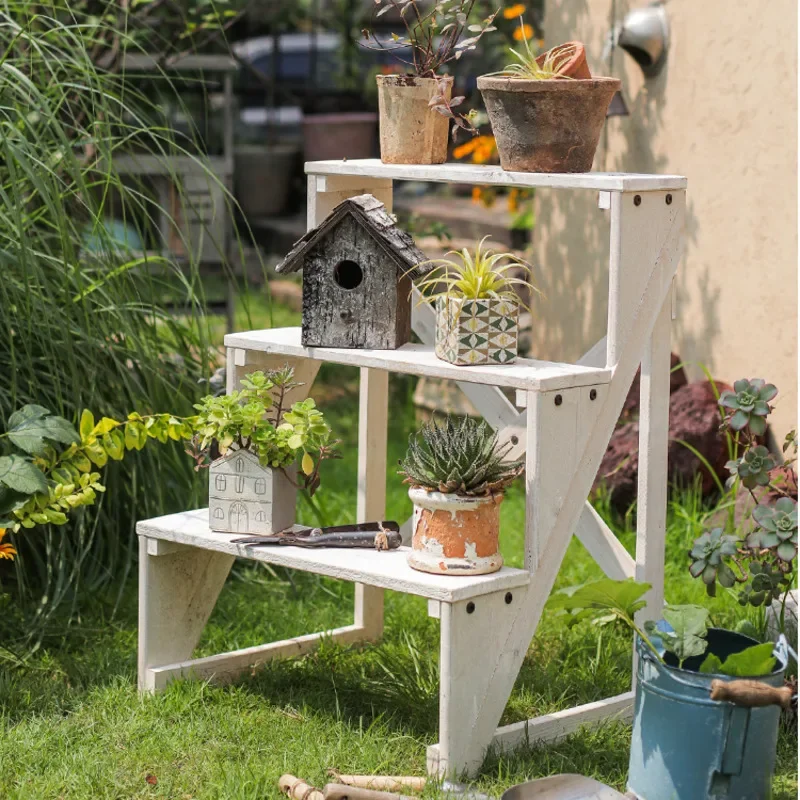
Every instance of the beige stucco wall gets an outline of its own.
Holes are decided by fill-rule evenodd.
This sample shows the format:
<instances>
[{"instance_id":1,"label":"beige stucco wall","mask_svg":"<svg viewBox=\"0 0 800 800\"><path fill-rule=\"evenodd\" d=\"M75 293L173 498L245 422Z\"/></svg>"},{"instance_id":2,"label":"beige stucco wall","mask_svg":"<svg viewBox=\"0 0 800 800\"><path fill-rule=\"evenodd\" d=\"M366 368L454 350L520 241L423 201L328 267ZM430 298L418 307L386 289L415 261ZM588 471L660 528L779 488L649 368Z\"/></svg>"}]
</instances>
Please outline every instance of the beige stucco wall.
<instances>
[{"instance_id":1,"label":"beige stucco wall","mask_svg":"<svg viewBox=\"0 0 800 800\"><path fill-rule=\"evenodd\" d=\"M727 0L667 0L671 39L668 61L659 77L645 80L635 62L619 48L613 55L613 70L602 60L603 42L611 26L611 0L547 0L545 22L548 45L576 38L585 41L593 73L620 76L631 116L610 119L596 157L594 169L680 173L688 177L686 252L678 284L678 318L674 324L674 348L685 361L705 364L717 378L731 382L738 377L765 377L780 387L772 424L780 439L797 421L797 8L795 0L732 4ZM605 331L608 217L597 209L597 195L540 191L537 197L537 222L534 234L536 271L548 300L536 304L541 320L535 346L542 357L575 359ZM641 3L616 0L617 19ZM703 377L699 366L691 367L691 377Z\"/></svg>"}]
</instances>

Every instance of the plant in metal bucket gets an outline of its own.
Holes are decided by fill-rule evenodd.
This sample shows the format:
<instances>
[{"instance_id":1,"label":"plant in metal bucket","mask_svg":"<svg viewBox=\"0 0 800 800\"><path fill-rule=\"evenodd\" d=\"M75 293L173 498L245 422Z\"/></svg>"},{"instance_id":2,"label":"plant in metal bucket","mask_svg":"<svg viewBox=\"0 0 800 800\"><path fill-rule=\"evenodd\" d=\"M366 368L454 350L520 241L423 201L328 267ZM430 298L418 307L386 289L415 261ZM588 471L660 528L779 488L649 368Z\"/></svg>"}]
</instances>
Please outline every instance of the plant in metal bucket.
<instances>
[{"instance_id":1,"label":"plant in metal bucket","mask_svg":"<svg viewBox=\"0 0 800 800\"><path fill-rule=\"evenodd\" d=\"M772 410L770 403L778 393L777 387L761 379L743 379L735 381L733 391L722 392L718 402L723 411L722 430L727 432L732 457L726 465L730 475L725 487L734 499L742 490L750 493L755 505L744 525L737 528L732 514L725 528L718 527L704 533L695 540L689 555L691 562L689 570L693 577L702 579L710 596L715 596L717 583L726 589L737 589L739 604L758 607L780 602L781 627L787 593L793 584L798 545L797 485L793 468L797 453L796 433L791 431L784 443L782 457L774 455L759 441L767 429L767 419Z\"/></svg>"},{"instance_id":2,"label":"plant in metal bucket","mask_svg":"<svg viewBox=\"0 0 800 800\"><path fill-rule=\"evenodd\" d=\"M506 489L521 473L524 462L507 459L512 444L501 444L497 433L485 422L466 417L458 421L449 416L443 421L431 420L409 438L409 448L404 460L400 462L400 473L410 486L409 495L415 507L413 542L408 564L415 568L429 572L449 574L478 574L496 571L503 564L499 549L499 507Z\"/></svg>"},{"instance_id":3,"label":"plant in metal bucket","mask_svg":"<svg viewBox=\"0 0 800 800\"><path fill-rule=\"evenodd\" d=\"M457 365L470 365L490 363L509 363L516 358L518 343L518 320L520 307L530 310L529 304L519 297L518 289L539 293L531 278L532 265L512 252L496 252L485 246L488 236L480 240L472 251L467 248L447 252L444 258L428 261L433 267L417 285L424 297L436 304L435 350L437 357Z\"/></svg>"}]
</instances>

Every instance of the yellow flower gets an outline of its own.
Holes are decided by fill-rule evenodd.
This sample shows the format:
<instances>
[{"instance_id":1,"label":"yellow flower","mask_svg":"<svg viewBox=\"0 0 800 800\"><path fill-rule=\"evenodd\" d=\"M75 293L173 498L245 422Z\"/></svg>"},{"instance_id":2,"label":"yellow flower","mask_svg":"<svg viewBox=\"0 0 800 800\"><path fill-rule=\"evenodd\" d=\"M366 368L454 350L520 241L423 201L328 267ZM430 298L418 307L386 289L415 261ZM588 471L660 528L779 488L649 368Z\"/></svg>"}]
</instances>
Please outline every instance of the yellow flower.
<instances>
[{"instance_id":1,"label":"yellow flower","mask_svg":"<svg viewBox=\"0 0 800 800\"><path fill-rule=\"evenodd\" d=\"M513 38L517 41L521 41L524 37L527 41L532 37L534 32L532 26L526 23L522 26L515 29L513 33Z\"/></svg>"},{"instance_id":2,"label":"yellow flower","mask_svg":"<svg viewBox=\"0 0 800 800\"><path fill-rule=\"evenodd\" d=\"M520 3L518 3L504 9L503 14L504 19L513 19L522 15L526 10L526 6Z\"/></svg>"},{"instance_id":3,"label":"yellow flower","mask_svg":"<svg viewBox=\"0 0 800 800\"><path fill-rule=\"evenodd\" d=\"M6 529L0 528L0 559L14 560L14 556L16 555L17 551L11 543L1 543L6 533Z\"/></svg>"},{"instance_id":4,"label":"yellow flower","mask_svg":"<svg viewBox=\"0 0 800 800\"><path fill-rule=\"evenodd\" d=\"M508 212L515 212L518 210L519 202L519 192L517 188L512 188L508 196L507 202Z\"/></svg>"}]
</instances>

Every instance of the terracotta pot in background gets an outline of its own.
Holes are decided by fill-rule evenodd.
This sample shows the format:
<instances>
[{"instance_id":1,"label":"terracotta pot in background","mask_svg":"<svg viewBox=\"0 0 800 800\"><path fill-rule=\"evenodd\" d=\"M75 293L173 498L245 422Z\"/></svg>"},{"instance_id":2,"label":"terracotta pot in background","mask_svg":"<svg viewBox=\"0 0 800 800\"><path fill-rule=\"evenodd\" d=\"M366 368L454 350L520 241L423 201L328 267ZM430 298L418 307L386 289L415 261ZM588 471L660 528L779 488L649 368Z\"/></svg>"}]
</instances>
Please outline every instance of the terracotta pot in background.
<instances>
[{"instance_id":1,"label":"terracotta pot in background","mask_svg":"<svg viewBox=\"0 0 800 800\"><path fill-rule=\"evenodd\" d=\"M304 161L355 159L370 158L374 156L378 115L373 112L345 112L305 115L303 119L304 151Z\"/></svg>"},{"instance_id":2,"label":"terracotta pot in background","mask_svg":"<svg viewBox=\"0 0 800 800\"><path fill-rule=\"evenodd\" d=\"M572 49L574 52L567 62L563 64L560 73L567 78L580 79L591 79L592 76L587 63L585 48L582 42L572 41L551 49L551 50L541 54L536 59L536 63L541 67L549 53L566 49Z\"/></svg>"},{"instance_id":3,"label":"terracotta pot in background","mask_svg":"<svg viewBox=\"0 0 800 800\"><path fill-rule=\"evenodd\" d=\"M528 80L505 77L480 76L477 81L488 113L503 169L509 171L555 173L590 172L610 101L622 83L616 78L596 78L589 80Z\"/></svg>"},{"instance_id":4,"label":"terracotta pot in background","mask_svg":"<svg viewBox=\"0 0 800 800\"><path fill-rule=\"evenodd\" d=\"M414 505L412 549L408 557L408 563L413 569L436 574L463 575L485 574L497 571L502 567L503 559L499 551L499 511L504 495L500 493L479 497L432 492L419 488L411 488L408 494Z\"/></svg>"},{"instance_id":5,"label":"terracotta pot in background","mask_svg":"<svg viewBox=\"0 0 800 800\"><path fill-rule=\"evenodd\" d=\"M450 75L439 78L421 78L404 75L380 75L376 77L378 88L381 162L396 164L438 164L446 161L447 151L449 120L430 107L429 103L437 89L437 82L444 82L446 98L451 97L453 79Z\"/></svg>"},{"instance_id":6,"label":"terracotta pot in background","mask_svg":"<svg viewBox=\"0 0 800 800\"><path fill-rule=\"evenodd\" d=\"M241 207L243 213L247 218L280 214L285 209L291 183L292 174L298 153L297 146L285 144L268 145L238 145L234 151L234 194Z\"/></svg>"}]
</instances>

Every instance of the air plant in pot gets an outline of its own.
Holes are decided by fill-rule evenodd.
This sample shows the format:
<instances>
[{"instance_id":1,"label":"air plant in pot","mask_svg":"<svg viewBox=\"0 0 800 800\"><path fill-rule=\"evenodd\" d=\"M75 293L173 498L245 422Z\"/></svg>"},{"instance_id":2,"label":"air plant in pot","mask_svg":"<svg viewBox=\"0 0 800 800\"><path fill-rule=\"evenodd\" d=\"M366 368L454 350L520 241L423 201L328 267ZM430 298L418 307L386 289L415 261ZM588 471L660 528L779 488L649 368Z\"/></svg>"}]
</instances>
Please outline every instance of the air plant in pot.
<instances>
[{"instance_id":1,"label":"air plant in pot","mask_svg":"<svg viewBox=\"0 0 800 800\"><path fill-rule=\"evenodd\" d=\"M430 260L433 267L417 285L423 296L436 304L435 352L437 357L456 365L505 364L512 362L517 356L520 306L529 308L515 289L538 292L531 279L531 265L512 252L495 252L484 246L488 237L484 237L473 250L449 251L445 258Z\"/></svg>"},{"instance_id":2,"label":"air plant in pot","mask_svg":"<svg viewBox=\"0 0 800 800\"><path fill-rule=\"evenodd\" d=\"M253 372L241 380L241 389L222 396L206 396L195 407L199 413L193 420L195 434L187 451L196 461L198 468L209 465L209 527L216 532L268 534L286 529L294 523L297 488L304 488L312 495L320 483L319 468L324 459L338 456L329 426L312 398L296 402L286 409L286 395L301 384L294 381L292 367L268 372ZM300 459L300 470L292 469Z\"/></svg>"},{"instance_id":3,"label":"air plant in pot","mask_svg":"<svg viewBox=\"0 0 800 800\"><path fill-rule=\"evenodd\" d=\"M409 447L405 458L400 465L400 473L410 487L409 496L414 505L412 549L407 560L410 566L424 572L457 575L490 573L499 570L503 563L499 548L499 509L506 489L523 471L523 462L506 460L512 443L500 444L497 433L485 422L466 417L458 420L449 416L441 422L434 418L409 438Z\"/></svg>"},{"instance_id":4,"label":"air plant in pot","mask_svg":"<svg viewBox=\"0 0 800 800\"><path fill-rule=\"evenodd\" d=\"M489 117L503 169L524 172L585 172L590 170L610 102L620 85L618 78L592 77L586 62L584 46L579 42L568 42L539 55L534 52L528 39L523 20L520 16L522 50L510 49L515 60L498 72L480 76L477 80Z\"/></svg>"},{"instance_id":5,"label":"air plant in pot","mask_svg":"<svg viewBox=\"0 0 800 800\"><path fill-rule=\"evenodd\" d=\"M481 20L472 18L476 0L445 0L428 5L416 0L376 0L376 18L393 11L405 27L404 35L393 34L387 39L379 39L374 32L366 29L362 31L367 47L391 52L405 70L405 74L377 75L378 89L381 159L384 163L437 164L446 161L448 120L452 121L454 136L459 128L477 134L469 114L465 115L455 110L466 98L452 96L453 77L442 73L442 68L450 62L459 60L467 51L474 50L484 33L495 30L493 23L496 12Z\"/></svg>"}]
</instances>

